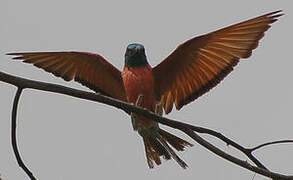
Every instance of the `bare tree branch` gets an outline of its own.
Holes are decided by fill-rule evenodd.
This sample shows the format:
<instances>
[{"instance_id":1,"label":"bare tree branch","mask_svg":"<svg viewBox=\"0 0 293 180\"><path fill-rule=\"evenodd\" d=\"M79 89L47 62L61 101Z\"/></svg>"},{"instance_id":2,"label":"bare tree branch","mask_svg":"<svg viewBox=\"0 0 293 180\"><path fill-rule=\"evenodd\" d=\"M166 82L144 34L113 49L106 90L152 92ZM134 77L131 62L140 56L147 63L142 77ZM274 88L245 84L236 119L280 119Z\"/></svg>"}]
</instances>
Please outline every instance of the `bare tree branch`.
<instances>
[{"instance_id":1,"label":"bare tree branch","mask_svg":"<svg viewBox=\"0 0 293 180\"><path fill-rule=\"evenodd\" d=\"M192 138L198 143L205 147L209 150L223 158L240 166L257 173L275 179L293 179L293 176L288 176L276 173L270 171L258 160L252 155L252 149L246 148L222 135L222 134L212 130L205 128L193 126L185 123L175 121L164 117L158 116L154 113L142 108L134 106L128 103L111 98L98 93L93 93L74 89L58 85L30 80L9 75L0 71L0 81L15 85L16 86L22 88L29 88L52 92L63 94L79 98L93 101L102 103L121 109L125 111L132 112L143 115L160 123L182 131ZM206 141L195 133L195 132L207 134L211 135L220 139L227 144L232 146L237 149L243 153L252 161L257 165L254 166L245 161L241 160L226 153Z\"/></svg>"},{"instance_id":2,"label":"bare tree branch","mask_svg":"<svg viewBox=\"0 0 293 180\"><path fill-rule=\"evenodd\" d=\"M16 131L17 124L16 121L17 113L17 109L21 93L22 93L22 88L18 88L16 93L15 96L13 104L12 115L11 128L12 126L11 133L12 145L14 153L16 157L17 161L19 165L25 172L30 178L32 180L36 180L36 179L33 175L31 171L26 167L21 158L20 154L18 150L17 144Z\"/></svg>"},{"instance_id":3,"label":"bare tree branch","mask_svg":"<svg viewBox=\"0 0 293 180\"><path fill-rule=\"evenodd\" d=\"M262 144L257 146L253 148L248 149L250 152L251 150L251 152L261 148L265 146L276 144L291 143L293 143L293 140L278 140L280 141L275 141Z\"/></svg>"}]
</instances>

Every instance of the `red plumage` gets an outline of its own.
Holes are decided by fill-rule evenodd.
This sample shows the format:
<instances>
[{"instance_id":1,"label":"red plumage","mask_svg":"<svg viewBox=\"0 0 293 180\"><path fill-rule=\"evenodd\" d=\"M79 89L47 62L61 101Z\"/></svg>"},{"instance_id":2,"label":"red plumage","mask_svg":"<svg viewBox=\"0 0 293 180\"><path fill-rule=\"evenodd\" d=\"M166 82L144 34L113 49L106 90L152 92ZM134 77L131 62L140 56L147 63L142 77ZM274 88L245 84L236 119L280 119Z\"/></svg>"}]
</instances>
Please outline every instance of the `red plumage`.
<instances>
[{"instance_id":1,"label":"red plumage","mask_svg":"<svg viewBox=\"0 0 293 180\"><path fill-rule=\"evenodd\" d=\"M161 164L160 156L162 156L166 159L171 159L171 157L178 162L178 163L182 168L186 168L187 164L177 156L175 152L169 147L168 143L172 146L179 151L183 151L185 146L192 146L191 144L159 128L158 123L138 114L135 119L132 115L132 121L134 129L142 136L144 143L146 154L147 162L150 168L154 167L153 163L154 161L157 165ZM129 67L125 66L121 75L123 80L126 97L127 101L131 103L136 104L139 96L143 96L140 106L154 112L157 103L155 98L154 87L154 81L152 71L152 69L149 64L147 64L141 67Z\"/></svg>"},{"instance_id":2,"label":"red plumage","mask_svg":"<svg viewBox=\"0 0 293 180\"><path fill-rule=\"evenodd\" d=\"M135 104L137 100L139 95L143 95L142 104L140 105L144 108L145 108L154 112L155 104L154 86L154 82L152 72L150 65L148 65L138 68L127 67L125 66L122 73L122 77L127 101L131 103ZM141 119L145 126L149 126L150 120L142 116L139 116L140 120Z\"/></svg>"}]
</instances>

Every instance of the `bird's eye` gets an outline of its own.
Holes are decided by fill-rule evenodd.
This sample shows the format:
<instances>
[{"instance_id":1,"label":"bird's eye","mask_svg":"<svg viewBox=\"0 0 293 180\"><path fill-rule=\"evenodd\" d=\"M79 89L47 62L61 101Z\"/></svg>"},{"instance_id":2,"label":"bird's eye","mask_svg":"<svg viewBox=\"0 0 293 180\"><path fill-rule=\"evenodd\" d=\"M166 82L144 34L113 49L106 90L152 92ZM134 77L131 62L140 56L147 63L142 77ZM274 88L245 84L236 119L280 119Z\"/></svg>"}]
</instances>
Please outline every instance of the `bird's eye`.
<instances>
[{"instance_id":1,"label":"bird's eye","mask_svg":"<svg viewBox=\"0 0 293 180\"><path fill-rule=\"evenodd\" d=\"M133 55L134 54L134 50L130 49L128 50L127 51L128 56L129 55Z\"/></svg>"}]
</instances>

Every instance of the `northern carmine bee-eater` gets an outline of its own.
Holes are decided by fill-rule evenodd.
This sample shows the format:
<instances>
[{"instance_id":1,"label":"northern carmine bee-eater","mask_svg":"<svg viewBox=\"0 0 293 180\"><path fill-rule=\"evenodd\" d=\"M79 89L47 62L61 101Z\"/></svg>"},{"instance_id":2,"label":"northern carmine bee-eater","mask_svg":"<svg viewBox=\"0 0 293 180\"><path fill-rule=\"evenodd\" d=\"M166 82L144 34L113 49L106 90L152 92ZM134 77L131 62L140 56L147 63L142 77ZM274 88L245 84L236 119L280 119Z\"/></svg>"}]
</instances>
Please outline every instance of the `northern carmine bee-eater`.
<instances>
[{"instance_id":1,"label":"northern carmine bee-eater","mask_svg":"<svg viewBox=\"0 0 293 180\"><path fill-rule=\"evenodd\" d=\"M229 74L238 63L240 58L248 58L252 52L258 45L259 40L264 36L264 32L270 28L270 24L274 22L282 15L280 10L271 13L227 27L207 34L192 38L181 44L167 57L159 64L153 68L148 63L145 51L144 46L136 43L128 45L124 59L125 64L122 72L109 63L101 55L83 52L32 52L8 53L8 55L15 55L13 59L22 60L26 63L30 63L67 81L74 80L91 89L117 99L138 105L159 114L164 110L166 114L170 113L174 103L177 110L181 109L185 105L193 101L208 91L219 83L225 76ZM190 143L160 128L158 123L142 116L131 113L132 124L134 129L138 132L143 139L146 153L147 164L150 168L154 168L154 161L157 165L161 164L161 155L166 159L174 159L182 168L186 168L187 164L177 156L173 149L179 151L183 151L186 146L193 146Z\"/></svg>"}]
</instances>

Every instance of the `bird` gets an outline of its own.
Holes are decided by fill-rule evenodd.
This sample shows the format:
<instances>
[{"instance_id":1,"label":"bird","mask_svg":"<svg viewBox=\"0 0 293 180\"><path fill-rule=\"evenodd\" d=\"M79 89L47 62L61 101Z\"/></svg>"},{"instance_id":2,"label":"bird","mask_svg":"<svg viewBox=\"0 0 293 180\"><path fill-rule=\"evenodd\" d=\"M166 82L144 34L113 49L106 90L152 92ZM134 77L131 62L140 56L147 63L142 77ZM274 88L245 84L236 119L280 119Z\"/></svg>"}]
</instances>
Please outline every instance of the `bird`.
<instances>
[{"instance_id":1,"label":"bird","mask_svg":"<svg viewBox=\"0 0 293 180\"><path fill-rule=\"evenodd\" d=\"M192 102L207 92L221 82L233 69L238 63L240 59L244 59L250 57L254 49L258 47L259 40L263 38L264 34L279 17L284 14L279 10L226 27L206 34L194 37L182 43L160 63L153 67L149 65L144 46L139 43L132 43L127 46L124 58L124 69L121 71L107 61L103 56L94 53L73 51L47 52L19 52L7 53L7 55L12 55L14 60L21 60L26 63L29 63L67 81L74 80L94 91L116 99L137 105L147 109L159 115L167 114L171 112L174 105L178 111L184 106ZM183 169L189 166L174 152L184 150L192 144L161 128L158 123L141 115L128 112L131 118L131 122L134 130L142 137L144 146L147 163L149 168L154 168L155 164L158 165L162 164L161 158L168 160L173 158Z\"/></svg>"}]
</instances>

